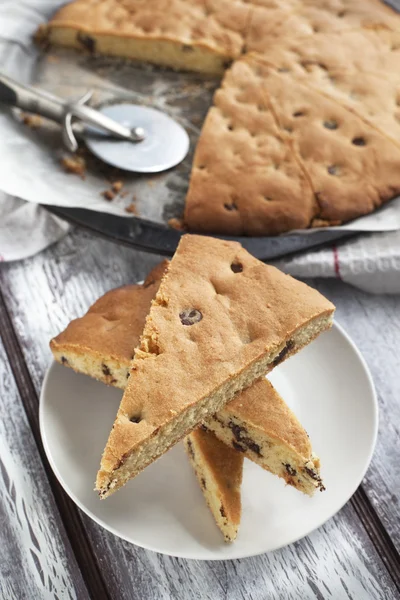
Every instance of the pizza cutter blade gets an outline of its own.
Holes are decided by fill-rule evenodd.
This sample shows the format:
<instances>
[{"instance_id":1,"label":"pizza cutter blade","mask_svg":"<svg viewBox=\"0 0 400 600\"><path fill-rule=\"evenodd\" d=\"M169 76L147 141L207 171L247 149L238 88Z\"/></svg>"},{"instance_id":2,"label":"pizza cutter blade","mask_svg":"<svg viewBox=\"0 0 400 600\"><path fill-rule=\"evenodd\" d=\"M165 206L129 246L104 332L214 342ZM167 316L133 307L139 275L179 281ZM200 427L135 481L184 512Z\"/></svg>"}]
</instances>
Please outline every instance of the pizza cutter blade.
<instances>
[{"instance_id":1,"label":"pizza cutter blade","mask_svg":"<svg viewBox=\"0 0 400 600\"><path fill-rule=\"evenodd\" d=\"M105 106L99 109L99 112L125 127L140 133L141 139L135 142L111 137L104 132L91 126L85 128L83 135L86 145L98 158L118 168L139 173L157 173L168 169L180 163L188 153L189 147L189 137L184 128L166 114L153 108L124 103Z\"/></svg>"},{"instance_id":2,"label":"pizza cutter blade","mask_svg":"<svg viewBox=\"0 0 400 600\"><path fill-rule=\"evenodd\" d=\"M91 91L75 101L64 100L42 90L20 84L4 74L0 74L0 102L10 106L14 106L58 122L62 125L62 138L68 150L75 152L78 147L76 136L83 137L88 148L103 161L121 169L142 173L154 173L166 170L176 165L184 159L189 149L189 137L185 130L169 116L155 109L131 104L118 104L108 105L97 110L87 105L91 95Z\"/></svg>"}]
</instances>

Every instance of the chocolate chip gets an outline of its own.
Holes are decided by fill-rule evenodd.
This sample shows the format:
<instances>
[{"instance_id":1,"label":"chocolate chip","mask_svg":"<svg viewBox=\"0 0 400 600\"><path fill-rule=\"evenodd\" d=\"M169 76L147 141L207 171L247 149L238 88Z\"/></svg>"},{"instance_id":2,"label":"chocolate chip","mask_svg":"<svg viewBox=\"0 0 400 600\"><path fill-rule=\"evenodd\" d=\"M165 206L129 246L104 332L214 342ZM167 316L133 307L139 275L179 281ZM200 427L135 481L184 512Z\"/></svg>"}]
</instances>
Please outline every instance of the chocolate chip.
<instances>
[{"instance_id":1,"label":"chocolate chip","mask_svg":"<svg viewBox=\"0 0 400 600\"><path fill-rule=\"evenodd\" d=\"M194 48L192 46L184 44L183 46L182 44L182 51L185 53L193 52L194 50Z\"/></svg>"},{"instance_id":2,"label":"chocolate chip","mask_svg":"<svg viewBox=\"0 0 400 600\"><path fill-rule=\"evenodd\" d=\"M243 266L240 262L236 262L231 264L231 269L234 273L238 273L243 272Z\"/></svg>"},{"instance_id":3,"label":"chocolate chip","mask_svg":"<svg viewBox=\"0 0 400 600\"><path fill-rule=\"evenodd\" d=\"M314 480L319 481L321 481L321 479L319 475L312 469L306 466L305 465L304 469L309 476Z\"/></svg>"},{"instance_id":4,"label":"chocolate chip","mask_svg":"<svg viewBox=\"0 0 400 600\"><path fill-rule=\"evenodd\" d=\"M61 361L63 365L68 364L68 360L65 356L61 356Z\"/></svg>"},{"instance_id":5,"label":"chocolate chip","mask_svg":"<svg viewBox=\"0 0 400 600\"><path fill-rule=\"evenodd\" d=\"M236 441L232 442L235 448L240 451L245 452L246 448L252 451L259 456L262 456L259 445L254 442L251 438L246 435L248 433L246 429L242 426L238 425L232 421L228 422L228 426L231 430ZM240 441L240 444L236 443ZM236 448L235 444L238 446Z\"/></svg>"},{"instance_id":6,"label":"chocolate chip","mask_svg":"<svg viewBox=\"0 0 400 600\"><path fill-rule=\"evenodd\" d=\"M133 416L130 418L130 422L135 423L139 423L142 419L143 418L139 415L137 416Z\"/></svg>"},{"instance_id":7,"label":"chocolate chip","mask_svg":"<svg viewBox=\"0 0 400 600\"><path fill-rule=\"evenodd\" d=\"M365 138L361 137L356 137L352 140L352 144L358 146L366 146L366 142Z\"/></svg>"},{"instance_id":8,"label":"chocolate chip","mask_svg":"<svg viewBox=\"0 0 400 600\"><path fill-rule=\"evenodd\" d=\"M224 204L224 208L229 211L234 211L238 210L238 209L237 205L233 202L229 204L227 203Z\"/></svg>"},{"instance_id":9,"label":"chocolate chip","mask_svg":"<svg viewBox=\"0 0 400 600\"><path fill-rule=\"evenodd\" d=\"M278 365L285 357L289 351L293 349L295 345L293 340L289 340L286 344L285 346L275 358L272 362L274 366Z\"/></svg>"},{"instance_id":10,"label":"chocolate chip","mask_svg":"<svg viewBox=\"0 0 400 600\"><path fill-rule=\"evenodd\" d=\"M306 114L302 111L297 111L293 113L293 117L297 118L298 117L304 116Z\"/></svg>"},{"instance_id":11,"label":"chocolate chip","mask_svg":"<svg viewBox=\"0 0 400 600\"><path fill-rule=\"evenodd\" d=\"M117 382L117 379L113 378L113 380L112 378L110 383L113 384Z\"/></svg>"},{"instance_id":12,"label":"chocolate chip","mask_svg":"<svg viewBox=\"0 0 400 600\"><path fill-rule=\"evenodd\" d=\"M232 445L234 449L240 452L245 452L246 449L242 446L236 442L234 441L232 441Z\"/></svg>"},{"instance_id":13,"label":"chocolate chip","mask_svg":"<svg viewBox=\"0 0 400 600\"><path fill-rule=\"evenodd\" d=\"M204 490L205 488L206 490L207 485L206 487L206 482L204 478L201 478L201 484Z\"/></svg>"},{"instance_id":14,"label":"chocolate chip","mask_svg":"<svg viewBox=\"0 0 400 600\"><path fill-rule=\"evenodd\" d=\"M285 73L290 71L290 69L285 67L280 67L282 68L278 68L278 72Z\"/></svg>"},{"instance_id":15,"label":"chocolate chip","mask_svg":"<svg viewBox=\"0 0 400 600\"><path fill-rule=\"evenodd\" d=\"M103 363L102 366L102 371L105 376L110 376L111 374L111 372L108 366Z\"/></svg>"},{"instance_id":16,"label":"chocolate chip","mask_svg":"<svg viewBox=\"0 0 400 600\"><path fill-rule=\"evenodd\" d=\"M186 326L190 326L195 324L202 320L203 316L201 312L199 310L195 309L184 309L179 315L182 324Z\"/></svg>"},{"instance_id":17,"label":"chocolate chip","mask_svg":"<svg viewBox=\"0 0 400 600\"><path fill-rule=\"evenodd\" d=\"M259 456L262 456L260 449L260 446L253 441L249 438L245 438L244 441L249 449Z\"/></svg>"},{"instance_id":18,"label":"chocolate chip","mask_svg":"<svg viewBox=\"0 0 400 600\"><path fill-rule=\"evenodd\" d=\"M306 466L305 465L304 470L311 478L317 482L318 487L321 491L325 491L325 486L323 485L321 477L312 469Z\"/></svg>"},{"instance_id":19,"label":"chocolate chip","mask_svg":"<svg viewBox=\"0 0 400 600\"><path fill-rule=\"evenodd\" d=\"M237 441L241 441L242 435L242 434L247 433L247 430L243 427L242 426L238 425L232 421L229 421L228 426L231 430L234 436Z\"/></svg>"},{"instance_id":20,"label":"chocolate chip","mask_svg":"<svg viewBox=\"0 0 400 600\"><path fill-rule=\"evenodd\" d=\"M325 120L323 124L325 128L329 129L330 130L336 130L338 127L338 123L334 120Z\"/></svg>"},{"instance_id":21,"label":"chocolate chip","mask_svg":"<svg viewBox=\"0 0 400 600\"><path fill-rule=\"evenodd\" d=\"M288 474L293 477L296 476L297 472L289 463L282 463L284 466Z\"/></svg>"},{"instance_id":22,"label":"chocolate chip","mask_svg":"<svg viewBox=\"0 0 400 600\"><path fill-rule=\"evenodd\" d=\"M195 456L193 447L192 443L190 439L188 439L187 442L187 446L189 454L192 458L193 460Z\"/></svg>"},{"instance_id":23,"label":"chocolate chip","mask_svg":"<svg viewBox=\"0 0 400 600\"><path fill-rule=\"evenodd\" d=\"M78 32L76 40L81 44L91 53L95 53L96 51L96 40L90 36L81 32Z\"/></svg>"},{"instance_id":24,"label":"chocolate chip","mask_svg":"<svg viewBox=\"0 0 400 600\"><path fill-rule=\"evenodd\" d=\"M128 379L130 375L129 371L126 375L127 380Z\"/></svg>"},{"instance_id":25,"label":"chocolate chip","mask_svg":"<svg viewBox=\"0 0 400 600\"><path fill-rule=\"evenodd\" d=\"M327 170L330 175L336 175L338 171L338 169L336 165L332 165L328 166Z\"/></svg>"},{"instance_id":26,"label":"chocolate chip","mask_svg":"<svg viewBox=\"0 0 400 600\"><path fill-rule=\"evenodd\" d=\"M200 426L200 430L201 428L204 432L208 432L210 430L203 424L201 424Z\"/></svg>"},{"instance_id":27,"label":"chocolate chip","mask_svg":"<svg viewBox=\"0 0 400 600\"><path fill-rule=\"evenodd\" d=\"M226 514L223 506L221 505L220 509L220 513L223 518L226 518Z\"/></svg>"}]
</instances>

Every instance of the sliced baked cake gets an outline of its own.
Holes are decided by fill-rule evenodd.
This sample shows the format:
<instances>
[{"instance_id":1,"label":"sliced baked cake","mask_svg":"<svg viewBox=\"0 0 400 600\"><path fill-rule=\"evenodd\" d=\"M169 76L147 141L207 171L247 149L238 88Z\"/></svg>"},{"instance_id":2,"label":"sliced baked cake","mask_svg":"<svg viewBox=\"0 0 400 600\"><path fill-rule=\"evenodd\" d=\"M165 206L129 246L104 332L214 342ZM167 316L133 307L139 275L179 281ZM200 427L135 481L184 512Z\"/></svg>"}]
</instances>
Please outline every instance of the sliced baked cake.
<instances>
[{"instance_id":1,"label":"sliced baked cake","mask_svg":"<svg viewBox=\"0 0 400 600\"><path fill-rule=\"evenodd\" d=\"M244 44L244 36L248 21L250 8L248 4L239 0L127 0L123 2L115 0L77 0L62 7L47 24L40 27L37 37L43 42L73 47L93 53L111 55L145 61L174 68L216 74L222 73L227 63L241 54Z\"/></svg>"},{"instance_id":2,"label":"sliced baked cake","mask_svg":"<svg viewBox=\"0 0 400 600\"><path fill-rule=\"evenodd\" d=\"M223 442L230 445L245 456L267 470L281 477L289 484L306 494L312 495L316 489L324 490L320 472L319 458L313 453L308 435L296 417L278 393L267 379L261 379L230 402L204 424Z\"/></svg>"},{"instance_id":3,"label":"sliced baked cake","mask_svg":"<svg viewBox=\"0 0 400 600\"><path fill-rule=\"evenodd\" d=\"M88 375L108 384L124 389L129 375L129 366L143 330L145 318L149 311L150 305L158 289L160 281L168 264L166 260L158 265L151 271L142 285L129 285L112 290L104 295L94 303L83 317L73 320L64 331L50 341L50 347L56 361L77 371Z\"/></svg>"},{"instance_id":4,"label":"sliced baked cake","mask_svg":"<svg viewBox=\"0 0 400 600\"><path fill-rule=\"evenodd\" d=\"M232 542L236 539L241 516L241 486L243 470L243 455L221 441L211 432L199 428L187 436L184 440L184 445L190 461L193 467L204 496L217 525L223 534L226 542Z\"/></svg>"},{"instance_id":5,"label":"sliced baked cake","mask_svg":"<svg viewBox=\"0 0 400 600\"><path fill-rule=\"evenodd\" d=\"M118 489L210 416L219 410L240 391L248 387L283 360L296 352L331 325L334 306L315 290L254 258L237 243L199 236L184 235L162 281L147 318L142 337L131 366L131 372L118 413L103 455L96 485L101 497L106 497Z\"/></svg>"}]
</instances>

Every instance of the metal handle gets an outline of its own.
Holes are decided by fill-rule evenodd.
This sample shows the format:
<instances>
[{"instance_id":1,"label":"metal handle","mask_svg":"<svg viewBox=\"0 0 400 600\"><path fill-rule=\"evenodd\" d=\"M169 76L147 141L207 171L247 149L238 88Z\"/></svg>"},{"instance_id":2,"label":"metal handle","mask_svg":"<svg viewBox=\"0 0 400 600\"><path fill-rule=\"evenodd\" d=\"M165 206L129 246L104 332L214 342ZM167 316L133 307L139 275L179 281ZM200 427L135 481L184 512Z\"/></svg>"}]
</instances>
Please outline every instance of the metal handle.
<instances>
[{"instance_id":1,"label":"metal handle","mask_svg":"<svg viewBox=\"0 0 400 600\"><path fill-rule=\"evenodd\" d=\"M90 99L91 91L75 102L67 102L45 91L32 88L19 83L7 76L0 74L0 102L9 106L14 106L28 112L35 113L62 124L64 141L69 150L74 151L78 148L78 143L75 137L72 125L73 118L77 118L83 122L90 124L115 137L135 142L141 142L145 137L145 133L141 127L130 129L113 120L85 104Z\"/></svg>"},{"instance_id":2,"label":"metal handle","mask_svg":"<svg viewBox=\"0 0 400 600\"><path fill-rule=\"evenodd\" d=\"M41 115L42 116L61 123L64 115L64 102L56 97L46 92L37 90L19 83L7 76L0 74L0 102L10 106L15 106L23 110Z\"/></svg>"}]
</instances>

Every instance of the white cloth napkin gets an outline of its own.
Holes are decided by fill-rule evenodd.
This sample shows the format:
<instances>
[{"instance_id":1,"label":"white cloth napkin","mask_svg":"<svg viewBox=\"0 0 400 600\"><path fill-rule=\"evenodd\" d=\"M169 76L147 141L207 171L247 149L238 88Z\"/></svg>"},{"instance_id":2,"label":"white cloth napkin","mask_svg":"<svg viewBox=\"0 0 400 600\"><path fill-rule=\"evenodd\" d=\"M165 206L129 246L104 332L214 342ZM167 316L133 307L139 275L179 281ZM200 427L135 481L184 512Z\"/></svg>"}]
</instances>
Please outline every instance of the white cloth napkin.
<instances>
[{"instance_id":1,"label":"white cloth napkin","mask_svg":"<svg viewBox=\"0 0 400 600\"><path fill-rule=\"evenodd\" d=\"M70 228L66 222L54 216L37 204L30 203L4 195L0 193L0 262L13 261L23 259L34 255L43 250L66 235Z\"/></svg>"}]
</instances>

